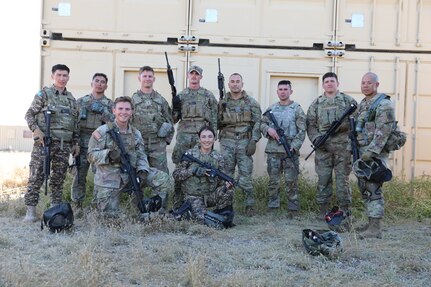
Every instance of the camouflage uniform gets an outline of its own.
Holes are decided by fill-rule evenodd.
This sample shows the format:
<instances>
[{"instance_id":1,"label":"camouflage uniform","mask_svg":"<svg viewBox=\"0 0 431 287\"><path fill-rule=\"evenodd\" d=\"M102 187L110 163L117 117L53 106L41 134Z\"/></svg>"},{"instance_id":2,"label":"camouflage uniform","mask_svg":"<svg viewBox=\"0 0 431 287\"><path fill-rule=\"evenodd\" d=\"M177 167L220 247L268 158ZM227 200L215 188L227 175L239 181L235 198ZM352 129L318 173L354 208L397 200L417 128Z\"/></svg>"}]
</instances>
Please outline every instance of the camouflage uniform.
<instances>
[{"instance_id":1,"label":"camouflage uniform","mask_svg":"<svg viewBox=\"0 0 431 287\"><path fill-rule=\"evenodd\" d=\"M251 140L258 142L261 137L260 127L261 119L261 109L259 103L253 98L242 91L240 99L233 99L229 91L224 99L219 102L218 122L220 133L220 138L221 152L225 160L227 173L233 176L235 172L235 166L238 165L238 185L247 193L246 206L254 206L252 178L253 166L253 157L246 155L246 147Z\"/></svg>"},{"instance_id":2,"label":"camouflage uniform","mask_svg":"<svg viewBox=\"0 0 431 287\"><path fill-rule=\"evenodd\" d=\"M173 117L174 123L179 122L177 130L176 143L172 155L172 160L174 164L178 164L180 161L182 156L188 149L193 148L199 141L198 132L202 126L207 125L211 126L215 131L217 128L217 102L212 92L202 87L196 90L193 90L189 88L184 89L178 96L181 101L181 120L177 112L173 112ZM175 192L173 197L174 205L175 207L179 207L183 200L183 194L181 191L180 184L175 181Z\"/></svg>"},{"instance_id":3,"label":"camouflage uniform","mask_svg":"<svg viewBox=\"0 0 431 287\"><path fill-rule=\"evenodd\" d=\"M80 155L79 153L80 160L80 164L79 168L75 168L75 172L73 178L71 190L71 197L73 202L81 202L84 200L86 191L86 178L90 165L87 159L88 144L92 134L98 127L108 122L112 122L114 119L112 112L113 102L105 96L99 99L95 99L91 93L78 99L77 102L79 110L80 124ZM93 174L95 171L93 168Z\"/></svg>"},{"instance_id":4,"label":"camouflage uniform","mask_svg":"<svg viewBox=\"0 0 431 287\"><path fill-rule=\"evenodd\" d=\"M182 161L177 165L173 175L175 181L181 182L181 188L185 195L185 199L191 203L193 216L200 221L204 221L204 215L209 207L215 206L217 210L233 206L233 196L234 192L233 188L226 189L225 182L216 177L214 178L206 176L198 177L193 174L193 168L199 164L186 161ZM214 167L225 173L225 163L223 157L219 152L212 150L210 154L201 154L199 145L196 145L194 148L187 151L193 156L204 162L210 163Z\"/></svg>"},{"instance_id":5,"label":"camouflage uniform","mask_svg":"<svg viewBox=\"0 0 431 287\"><path fill-rule=\"evenodd\" d=\"M286 190L288 202L287 207L289 211L299 211L298 180L298 174L296 170L299 170L299 151L305 139L306 121L306 117L300 105L293 101L291 104L287 105L274 104L268 108L266 112L272 111L280 128L284 130L289 146L295 150L294 155L293 164L292 159L288 158L284 149L276 140L269 136L267 132L270 127L275 129L274 125L267 115L264 114L261 127L262 133L269 139L265 149L267 156L267 169L269 177L269 182L268 191L269 195L268 208L280 208L280 202L279 190L281 180L280 176L284 171L284 176L286 184Z\"/></svg>"},{"instance_id":6,"label":"camouflage uniform","mask_svg":"<svg viewBox=\"0 0 431 287\"><path fill-rule=\"evenodd\" d=\"M167 102L158 92L154 91L150 94L144 94L142 91L138 90L132 97L134 108L134 112L131 123L140 131L143 138L146 152L150 166L158 169L167 173L169 173L167 161L166 147L172 140L174 133L172 114L172 112Z\"/></svg>"},{"instance_id":7,"label":"camouflage uniform","mask_svg":"<svg viewBox=\"0 0 431 287\"><path fill-rule=\"evenodd\" d=\"M367 101L363 99L360 104L356 123L357 138L360 149L360 154L363 154L365 151L372 152L377 155L376 157L386 164L387 164L389 153L385 148L385 146L390 135L395 121L395 112L389 97L388 95L380 102L375 110L374 115L369 115L369 111L373 104L381 94L376 94L371 100ZM384 204L383 191L381 188L382 184L376 183L362 179L358 179L361 193L362 193L366 208L367 216L370 218L382 218L384 214Z\"/></svg>"},{"instance_id":8,"label":"camouflage uniform","mask_svg":"<svg viewBox=\"0 0 431 287\"><path fill-rule=\"evenodd\" d=\"M108 133L109 125L105 124L96 130L100 135L99 140L93 135L90 139L88 149L88 161L96 166L96 171L94 179L96 194L96 203L99 210L106 213L115 215L119 213L119 200L120 192L127 190L130 186L128 174L122 173L121 164L110 164L108 154L110 150L119 149ZM166 173L158 170L154 168L150 168L144 150L144 144L140 132L130 124L127 132L120 134L126 150L129 155L131 165L135 168L137 172L142 171L148 172L147 182L141 184L149 186L153 189L153 193L161 196L163 202L162 206L166 207L168 193L172 190L173 186L172 178ZM118 128L114 121L113 128Z\"/></svg>"},{"instance_id":9,"label":"camouflage uniform","mask_svg":"<svg viewBox=\"0 0 431 287\"><path fill-rule=\"evenodd\" d=\"M348 119L345 119L334 136L329 137L323 146L316 150L315 157L315 170L318 176L317 203L322 206L330 204L332 194L332 172L334 171L335 175L337 200L342 207L348 209L352 201L352 193L349 184L349 175L352 170L351 156L350 151L347 150L348 146L348 138L349 126ZM318 97L310 106L307 113L307 131L310 141L313 142L328 131L332 123L338 119L352 103L356 105L356 101L350 96L343 93L338 92L334 97L328 97L324 94Z\"/></svg>"},{"instance_id":10,"label":"camouflage uniform","mask_svg":"<svg viewBox=\"0 0 431 287\"><path fill-rule=\"evenodd\" d=\"M46 135L47 133L44 112L48 110L52 111L51 118L51 127L50 131L52 140L50 157L51 159L51 171L49 185L51 192L51 204L59 204L62 200L62 196L63 186L68 166L69 155L73 144L77 144L79 140L79 128L78 109L75 98L66 89L62 92L58 91L53 84L51 87L45 87L36 94L30 107L26 113L25 118L31 131L39 129ZM40 189L44 181L43 163L44 163L43 145L39 142L35 142L31 153L29 182L25 196L25 204L28 206L36 206L39 200Z\"/></svg>"}]
</instances>

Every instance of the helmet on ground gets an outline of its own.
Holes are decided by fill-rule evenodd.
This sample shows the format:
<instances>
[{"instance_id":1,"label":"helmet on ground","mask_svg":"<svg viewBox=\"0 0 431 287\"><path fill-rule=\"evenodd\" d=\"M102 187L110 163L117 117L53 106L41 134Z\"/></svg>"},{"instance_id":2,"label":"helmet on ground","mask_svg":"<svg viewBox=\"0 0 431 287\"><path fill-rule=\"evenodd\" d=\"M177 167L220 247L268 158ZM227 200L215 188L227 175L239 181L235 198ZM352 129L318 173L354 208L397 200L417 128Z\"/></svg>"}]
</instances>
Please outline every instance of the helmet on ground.
<instances>
[{"instance_id":1,"label":"helmet on ground","mask_svg":"<svg viewBox=\"0 0 431 287\"><path fill-rule=\"evenodd\" d=\"M309 254L314 256L323 255L331 259L336 258L339 254L343 252L342 242L340 236L335 231L319 230L315 231L310 229L303 229L302 234L302 241L304 246L306 250Z\"/></svg>"},{"instance_id":2,"label":"helmet on ground","mask_svg":"<svg viewBox=\"0 0 431 287\"><path fill-rule=\"evenodd\" d=\"M353 166L353 170L356 176L361 179L365 179L373 182L380 183L392 180L392 173L390 169L386 167L385 163L381 160L377 158L373 158L371 161L367 162L361 159L354 162Z\"/></svg>"}]
</instances>

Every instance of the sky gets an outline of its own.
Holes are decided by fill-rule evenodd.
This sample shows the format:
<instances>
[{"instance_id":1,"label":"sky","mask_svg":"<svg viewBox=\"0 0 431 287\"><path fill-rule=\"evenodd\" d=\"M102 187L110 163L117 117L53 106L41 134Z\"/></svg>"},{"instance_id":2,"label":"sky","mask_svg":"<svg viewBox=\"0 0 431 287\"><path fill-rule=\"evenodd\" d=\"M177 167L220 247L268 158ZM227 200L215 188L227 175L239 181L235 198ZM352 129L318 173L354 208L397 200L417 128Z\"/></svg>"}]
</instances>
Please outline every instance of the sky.
<instances>
[{"instance_id":1,"label":"sky","mask_svg":"<svg viewBox=\"0 0 431 287\"><path fill-rule=\"evenodd\" d=\"M0 115L0 125L13 125L26 126L24 116L34 96L39 91L40 73L40 46L41 10L41 0L22 0L18 1L0 1L0 24L2 37L0 47L0 62L2 66L0 70L0 81L2 104L3 109Z\"/></svg>"}]
</instances>

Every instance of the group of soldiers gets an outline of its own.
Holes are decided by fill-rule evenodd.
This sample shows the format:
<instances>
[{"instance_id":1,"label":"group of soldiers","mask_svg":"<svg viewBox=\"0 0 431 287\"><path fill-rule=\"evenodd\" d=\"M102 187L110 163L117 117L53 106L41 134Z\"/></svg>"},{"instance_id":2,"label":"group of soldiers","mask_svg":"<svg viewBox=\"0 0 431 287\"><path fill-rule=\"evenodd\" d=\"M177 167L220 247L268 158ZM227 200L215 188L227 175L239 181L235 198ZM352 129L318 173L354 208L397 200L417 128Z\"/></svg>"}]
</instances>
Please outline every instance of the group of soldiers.
<instances>
[{"instance_id":1,"label":"group of soldiers","mask_svg":"<svg viewBox=\"0 0 431 287\"><path fill-rule=\"evenodd\" d=\"M96 73L91 81L92 93L76 100L66 88L70 71L67 66L59 64L52 67L53 86L44 88L36 94L25 117L35 139L31 157L29 182L25 200L27 211L24 221L37 221L36 208L44 178L44 146L49 139L51 145L51 169L49 185L51 192L51 207L62 202L62 191L70 155L80 162L79 170L75 172L72 185L71 198L77 210L81 209L85 196L87 172L91 166L95 175L93 197L97 208L105 214L115 216L119 211L120 193L130 187L129 178L122 168L124 157L118 143L111 136L112 132L119 134L130 162L134 168L142 186L152 188L153 194L161 199L161 212L166 211L168 194L173 194L174 209L179 209L188 201L196 202L192 207L192 214L199 219L203 219L208 207L215 204L217 210L232 209L234 185L245 193L245 214L253 216L255 202L252 183L253 159L257 143L263 135L268 141L265 149L269 179L268 190L268 210L273 211L280 209L280 184L284 176L289 219L297 216L299 209L298 179L300 149L307 134L313 145L319 142L334 122L338 120L348 107L359 105L352 97L339 91L337 74L330 72L323 75L322 82L324 93L314 100L305 114L300 105L291 99L293 91L291 81L281 80L277 87L278 102L273 104L262 114L259 103L243 89L244 83L242 76L238 72L230 75L228 81L229 92L218 101L211 91L202 87L200 83L203 76L203 68L193 65L188 70L188 86L176 96L180 106L171 108L163 96L153 89L155 78L154 70L148 66L140 68L138 78L141 87L130 97L117 97L113 103L105 94L108 84L108 77L102 73ZM349 136L349 122L346 118L337 129L315 152L315 169L318 176L316 200L319 206L318 218L322 221L331 206L333 190L333 173L335 177L336 198L340 207L349 217L351 213L352 193L349 184L349 176L352 171L352 159ZM373 105L379 97L378 89L379 83L377 74L369 72L362 77L361 90L365 97L353 115L357 120L356 130L361 161L368 162L377 159L386 164L389 152L385 147L395 121L394 110L388 96ZM362 178L359 182L369 220L363 228L363 237L381 238L381 224L384 208L382 184ZM209 162L233 178L237 168L236 182L217 184L220 180L210 175L208 170L195 163L184 163L184 153L192 154L200 160ZM176 144L171 158L176 167L172 177L168 169L166 147L172 140L177 122ZM50 140L47 136L46 114L49 110L51 115ZM212 152L215 139L220 141L220 152ZM374 116L370 117L369 112L372 107ZM222 199L213 198L214 194Z\"/></svg>"}]
</instances>

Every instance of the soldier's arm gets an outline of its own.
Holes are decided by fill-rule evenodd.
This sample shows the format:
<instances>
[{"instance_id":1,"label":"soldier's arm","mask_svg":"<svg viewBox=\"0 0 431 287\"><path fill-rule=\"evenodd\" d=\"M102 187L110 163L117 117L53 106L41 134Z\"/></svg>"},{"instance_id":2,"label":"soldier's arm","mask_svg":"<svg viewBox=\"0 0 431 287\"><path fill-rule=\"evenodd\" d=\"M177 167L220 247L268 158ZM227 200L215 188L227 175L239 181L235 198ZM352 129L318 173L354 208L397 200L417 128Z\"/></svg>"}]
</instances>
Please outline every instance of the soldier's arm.
<instances>
[{"instance_id":1,"label":"soldier's arm","mask_svg":"<svg viewBox=\"0 0 431 287\"><path fill-rule=\"evenodd\" d=\"M306 125L306 116L304 112L301 107L302 106L298 106L295 112L295 122L297 129L297 133L292 142L292 146L297 152L300 149L305 139Z\"/></svg>"},{"instance_id":2,"label":"soldier's arm","mask_svg":"<svg viewBox=\"0 0 431 287\"><path fill-rule=\"evenodd\" d=\"M182 161L178 164L177 164L175 169L172 174L173 177L175 181L183 181L187 179L193 175L191 168L191 163L186 161Z\"/></svg>"},{"instance_id":3,"label":"soldier's arm","mask_svg":"<svg viewBox=\"0 0 431 287\"><path fill-rule=\"evenodd\" d=\"M164 101L162 109L163 109L162 112L163 116L167 122L173 126L174 124L174 123L172 115L173 114L171 109L167 101L163 98ZM172 128L172 129L170 133L165 137L165 141L169 144L172 140L175 132L174 128Z\"/></svg>"},{"instance_id":4,"label":"soldier's arm","mask_svg":"<svg viewBox=\"0 0 431 287\"><path fill-rule=\"evenodd\" d=\"M106 146L107 137L108 135L107 134L102 132L100 128L99 128L95 131L94 131L89 141L88 148L87 158L90 163L96 165L100 165L109 164L109 160L108 155L110 149Z\"/></svg>"},{"instance_id":5,"label":"soldier's arm","mask_svg":"<svg viewBox=\"0 0 431 287\"><path fill-rule=\"evenodd\" d=\"M308 109L306 119L306 128L308 136L311 142L315 142L314 141L318 136L320 136L318 129L318 116L316 112L317 100L315 100L310 106Z\"/></svg>"},{"instance_id":6,"label":"soldier's arm","mask_svg":"<svg viewBox=\"0 0 431 287\"><path fill-rule=\"evenodd\" d=\"M135 137L135 150L137 154L137 163L136 170L139 171L144 171L149 172L150 169L146 153L145 154L144 143L141 134L137 129L134 129L135 133L134 135Z\"/></svg>"},{"instance_id":7,"label":"soldier's arm","mask_svg":"<svg viewBox=\"0 0 431 287\"><path fill-rule=\"evenodd\" d=\"M75 144L79 144L80 140L80 124L79 107L76 101L73 108L73 109L75 112L75 125L72 138L72 143Z\"/></svg>"},{"instance_id":8,"label":"soldier's arm","mask_svg":"<svg viewBox=\"0 0 431 287\"><path fill-rule=\"evenodd\" d=\"M263 136L269 139L271 138L268 134L268 129L270 128L270 124L271 122L269 118L266 114L263 114L261 120L261 124L260 129ZM270 109L269 107L265 113L269 111Z\"/></svg>"},{"instance_id":9,"label":"soldier's arm","mask_svg":"<svg viewBox=\"0 0 431 287\"><path fill-rule=\"evenodd\" d=\"M37 124L36 115L41 112L46 102L45 95L41 90L39 93L35 95L31 104L25 115L25 119L30 130L33 131L36 129L40 128Z\"/></svg>"},{"instance_id":10,"label":"soldier's arm","mask_svg":"<svg viewBox=\"0 0 431 287\"><path fill-rule=\"evenodd\" d=\"M218 105L217 101L212 93L213 92L207 91L209 98L209 106L211 110L210 111L210 117L209 121L211 126L214 130L217 130L218 126L218 121L217 117L218 113Z\"/></svg>"},{"instance_id":11,"label":"soldier's arm","mask_svg":"<svg viewBox=\"0 0 431 287\"><path fill-rule=\"evenodd\" d=\"M392 103L388 100L383 100L376 111L375 121L374 119L375 127L374 136L367 148L367 150L375 153L380 154L386 143L391 133L395 119L394 108L393 110Z\"/></svg>"},{"instance_id":12,"label":"soldier's arm","mask_svg":"<svg viewBox=\"0 0 431 287\"><path fill-rule=\"evenodd\" d=\"M180 116L178 112L174 110L172 110L172 115L173 123L175 124L180 121ZM180 93L176 96L178 96L181 102L181 111L183 108L183 103L182 99L183 95Z\"/></svg>"},{"instance_id":13,"label":"soldier's arm","mask_svg":"<svg viewBox=\"0 0 431 287\"><path fill-rule=\"evenodd\" d=\"M262 116L262 112L260 106L258 102L254 100L252 107L252 120L254 124L252 128L252 135L251 139L257 142L258 141L260 140L261 136L261 132L260 127L261 129Z\"/></svg>"},{"instance_id":14,"label":"soldier's arm","mask_svg":"<svg viewBox=\"0 0 431 287\"><path fill-rule=\"evenodd\" d=\"M108 103L106 109L105 108L102 114L102 118L101 118L105 123L112 122L114 121L115 117L113 114L112 110L113 108L113 104L112 100L108 99Z\"/></svg>"}]
</instances>

